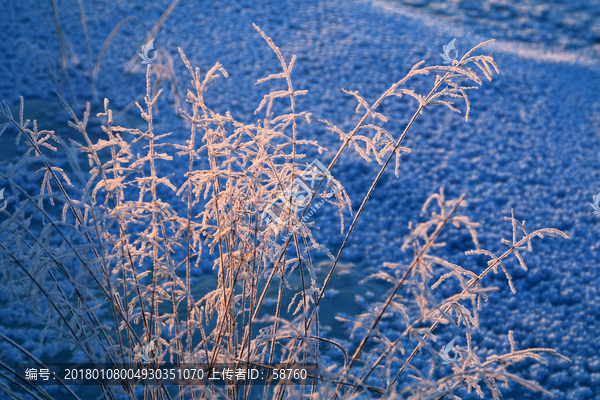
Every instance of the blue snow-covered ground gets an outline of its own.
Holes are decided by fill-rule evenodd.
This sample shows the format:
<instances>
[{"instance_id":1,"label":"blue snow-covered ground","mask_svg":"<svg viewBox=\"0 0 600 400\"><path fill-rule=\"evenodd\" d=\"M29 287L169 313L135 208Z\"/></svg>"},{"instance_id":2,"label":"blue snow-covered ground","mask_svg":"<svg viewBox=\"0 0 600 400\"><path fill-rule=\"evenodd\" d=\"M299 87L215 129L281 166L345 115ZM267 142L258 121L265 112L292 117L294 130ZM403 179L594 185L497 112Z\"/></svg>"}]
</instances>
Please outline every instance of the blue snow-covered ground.
<instances>
[{"instance_id":1,"label":"blue snow-covered ground","mask_svg":"<svg viewBox=\"0 0 600 400\"><path fill-rule=\"evenodd\" d=\"M413 64L424 59L427 65L442 64L442 47L455 37L459 55L480 42L494 37L497 41L480 52L494 56L501 73L470 94L471 114L469 121L445 108L428 109L416 122L404 143L413 153L402 156L399 179L394 177L392 167L383 177L357 225L342 261L354 264L357 280L367 268L377 268L385 261L407 260L399 249L408 231L408 221L419 221L420 205L443 185L446 195L454 198L465 192L469 203L465 213L484 226L479 230L482 247L498 254L504 251L501 238L511 239L510 225L502 219L514 210L516 218L527 221L528 228L554 227L565 231L572 239L545 238L534 242L534 253L525 255L529 270L524 273L515 262L508 262L518 294L511 294L502 275L488 277L487 285L498 285L501 291L491 294L481 313L481 329L473 335L475 345L499 353L509 351L507 332L513 329L518 347L553 347L574 361L569 365L552 359L548 365L529 364L512 370L527 378L535 379L561 399L600 399L600 301L598 277L600 215L594 215L589 204L600 189L600 3L579 0L558 2L456 1L445 3L424 0L390 1L203 1L181 0L155 37L173 59L182 94L189 78L176 50L180 46L193 64L205 70L220 61L231 77L219 80L211 90L210 105L220 112L230 110L238 120L253 121L253 112L267 89L253 84L256 80L278 70L277 59L252 26L254 21L278 44L285 57L298 56L293 74L296 88L310 90L298 107L312 111L314 122L299 133L308 139L317 139L330 151L318 157L327 165L340 141L315 120L326 119L348 132L358 120L354 100L339 89L358 90L371 103L394 82L402 78ZM26 117L39 119L63 136L74 135L66 126L67 116L57 105L43 55L22 44L24 40L56 57L58 51L50 1L24 0L0 3L0 22L5 39L0 42L0 97L15 107L21 94L25 97ZM171 2L167 1L84 0L94 61L110 31L125 17L139 17L121 29L107 49L96 83L100 96L109 98L114 109L124 108L145 91L143 71L124 75L123 68L138 51L147 33ZM64 31L80 63L69 68L74 90L80 102L90 99L85 44L76 1L56 1ZM347 152L332 171L346 189L356 210L379 168ZM323 209L312 218L321 228L316 237L334 253L343 240L335 212ZM385 128L397 137L416 108L414 103L387 101L381 109L390 119ZM19 326L20 312L6 307L0 311L4 332L27 340L31 349L36 339L36 328ZM188 131L166 104L162 107L157 127L184 139ZM464 236L448 242L448 254L455 255L472 248ZM510 399L542 399L513 385L503 393ZM431 87L431 78L424 77L409 86L424 92ZM466 264L479 272L484 268L483 259ZM62 86L68 101L72 101L66 85ZM137 123L132 112L127 122Z\"/></svg>"}]
</instances>

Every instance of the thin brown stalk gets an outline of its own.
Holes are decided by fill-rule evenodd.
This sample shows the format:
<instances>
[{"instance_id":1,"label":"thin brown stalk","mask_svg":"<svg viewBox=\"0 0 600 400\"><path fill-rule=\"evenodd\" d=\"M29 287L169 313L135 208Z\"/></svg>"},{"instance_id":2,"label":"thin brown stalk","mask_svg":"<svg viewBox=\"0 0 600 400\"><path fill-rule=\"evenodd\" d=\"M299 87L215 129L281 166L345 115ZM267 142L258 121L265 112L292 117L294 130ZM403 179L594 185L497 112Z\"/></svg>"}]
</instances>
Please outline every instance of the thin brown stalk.
<instances>
[{"instance_id":1,"label":"thin brown stalk","mask_svg":"<svg viewBox=\"0 0 600 400\"><path fill-rule=\"evenodd\" d=\"M92 71L92 64L91 49L87 27L87 23L83 7L83 0L77 0L80 12L81 20L84 32L88 61L88 69L90 77L91 83L92 95L95 100L97 96L95 84L95 77Z\"/></svg>"},{"instance_id":2,"label":"thin brown stalk","mask_svg":"<svg viewBox=\"0 0 600 400\"><path fill-rule=\"evenodd\" d=\"M372 334L383 317L389 306L404 283L413 270L429 250L435 241L437 237L445 225L449 222L451 217L462 202L464 200L465 194L463 193L447 214L445 218L441 221L438 224L426 243L411 263L404 275L396 285L392 292L388 297L384 305L379 312L369 331L366 333L354 354L346 370L349 371L357 360L370 338ZM340 388L339 384L337 390L341 389Z\"/></svg>"}]
</instances>

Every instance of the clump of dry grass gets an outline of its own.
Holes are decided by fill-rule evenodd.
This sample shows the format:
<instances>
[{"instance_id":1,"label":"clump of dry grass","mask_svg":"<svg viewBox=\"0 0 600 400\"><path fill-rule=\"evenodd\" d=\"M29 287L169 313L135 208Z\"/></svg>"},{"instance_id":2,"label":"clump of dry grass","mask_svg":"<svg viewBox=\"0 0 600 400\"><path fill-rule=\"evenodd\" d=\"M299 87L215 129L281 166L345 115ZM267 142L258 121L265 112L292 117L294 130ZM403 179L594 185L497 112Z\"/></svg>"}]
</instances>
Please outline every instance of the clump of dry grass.
<instances>
[{"instance_id":1,"label":"clump of dry grass","mask_svg":"<svg viewBox=\"0 0 600 400\"><path fill-rule=\"evenodd\" d=\"M179 113L190 125L190 135L185 144L169 141L170 133L157 132L152 121L160 91L150 77L161 74L148 65L144 103L135 103L147 125L146 131L115 126L108 100L104 100L104 111L98 114L106 138L93 142L88 133L89 105L81 121L65 102L73 120L68 124L81 135L81 141L64 142L56 135L23 118L24 103L17 121L3 101L2 114L17 131L16 140L26 142L26 150L18 162L2 170L0 177L12 196L0 229L0 285L18 302L26 299L46 330L57 332L60 340L91 363L138 364L143 345L156 342L157 362L192 363L318 363L321 380L310 387L278 386L252 387L251 382L228 386L222 393L212 386L179 386L179 398L249 398L257 393L274 398L354 398L370 394L425 399L457 398L465 388L484 396L483 384L495 399L501 395L497 382L517 381L531 390L547 391L506 371L507 365L529 357L541 361L540 352L563 357L550 349L530 349L518 351L510 333L511 353L480 360L471 344L471 331L479 326L478 311L492 288L483 285L484 276L501 267L514 291L505 261L512 254L525 269L524 257L534 237L567 235L555 229L528 230L512 215L512 241L502 241L508 248L500 257L478 247L476 224L458 212L465 199L447 200L442 190L425 202L423 213L436 206L429 219L413 226L403 248L414 253L410 264L388 263L370 279L382 279L392 288L363 314L347 320L353 331L348 349L327 337L319 330L319 308L350 235L385 169L394 157L397 168L406 135L425 107L440 105L460 113L451 99L465 100L467 121L470 109L467 92L483 82L479 74L490 80L497 68L491 56L471 55L489 42L478 45L450 66L424 67L421 61L370 105L358 92L344 91L357 99L362 118L350 132L345 132L329 121L321 121L340 138L340 147L326 168L311 168L304 151L310 147L323 151L319 143L302 139L301 130L312 128L311 112L298 109L296 99L308 91L295 88L291 76L296 59L286 60L271 38L255 27L279 60L281 71L256 82L281 81L281 88L266 94L256 110L263 118L252 124L241 123L229 113L222 115L209 108L204 99L211 84L228 74L218 62L202 75L179 50L191 77L186 106ZM343 243L334 257L310 234L314 223L303 217L316 197L338 208L343 227L345 210L351 211L351 201L334 173L337 160L347 149L354 149L363 160L377 162L381 167L350 224ZM476 249L468 253L489 255L488 267L480 275L435 255L448 224L469 230ZM432 340L439 324L450 324L464 331L467 343L450 375L438 377L440 362ZM387 118L376 110L385 99L408 95L419 103L404 131L398 136L382 128ZM191 269L203 259L210 259L218 276L214 289L195 297ZM134 397L140 392L131 381L118 387L99 382L104 398ZM323 251L334 260L324 281L319 283L313 262L315 252ZM423 96L405 87L411 78L435 74L432 90ZM22 184L29 170L40 172L42 190L34 194ZM171 398L165 385L143 387L144 398ZM431 355L429 372L412 366L413 357L423 349ZM293 273L300 276L301 290L286 301L287 280ZM435 291L453 279L460 283L461 291L445 298ZM50 398L41 388L17 382L18 389L36 398ZM327 345L341 350L343 365L336 365L322 352ZM380 325L391 317L397 318L399 330L392 338ZM269 290L278 294L274 313L265 312L265 299ZM43 363L4 334L2 338L35 362ZM311 182L311 192L298 198L299 181ZM290 109L278 116L273 113L274 104L284 100ZM0 389L13 399L20 395L3 383ZM282 310L296 308L292 320L282 317ZM88 157L88 172L84 172L78 155ZM416 340L418 344L407 357L405 347ZM110 314L112 323L100 320L103 312ZM413 369L410 378L402 375L407 367Z\"/></svg>"}]
</instances>

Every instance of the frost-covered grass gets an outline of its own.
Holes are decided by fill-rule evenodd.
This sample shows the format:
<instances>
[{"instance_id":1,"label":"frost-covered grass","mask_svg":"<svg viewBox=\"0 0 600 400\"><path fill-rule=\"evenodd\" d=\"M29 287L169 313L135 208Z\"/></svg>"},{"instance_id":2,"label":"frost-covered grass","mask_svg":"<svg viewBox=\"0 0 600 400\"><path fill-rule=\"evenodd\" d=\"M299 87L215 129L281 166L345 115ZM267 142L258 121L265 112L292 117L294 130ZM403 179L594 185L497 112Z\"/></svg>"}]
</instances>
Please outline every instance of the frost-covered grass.
<instances>
[{"instance_id":1,"label":"frost-covered grass","mask_svg":"<svg viewBox=\"0 0 600 400\"><path fill-rule=\"evenodd\" d=\"M142 347L155 341L157 362L192 363L269 363L316 362L320 370L319 384L306 387L274 386L252 391L268 398L350 398L386 395L392 398L432 399L469 397L468 392L500 398L499 384L511 381L551 395L536 384L510 372L508 366L528 358L544 362L541 352L568 360L550 348L519 349L509 331L510 353L483 357L471 343L471 331L479 326L478 311L494 287L485 286L485 276L502 269L513 293L514 289L506 260L513 258L525 270L524 256L536 236L568 236L557 229L530 230L511 214L512 239L502 241L507 249L501 256L479 248L476 229L480 226L459 212L465 196L449 201L442 190L429 198L421 211L430 218L414 224L402 248L412 254L410 263L387 262L381 272L368 277L386 282L390 290L374 298L365 313L351 318L340 316L352 331L346 343L335 342L319 326L320 303L328 291L346 244L384 171L393 160L398 170L403 141L424 108L440 105L460 113L453 99L464 100L465 120L471 107L466 93L499 71L491 56L475 55L487 42L478 45L450 66L424 66L422 61L370 104L356 91L344 91L358 100L359 123L346 133L331 121L312 121L310 111L299 109L297 100L311 88L295 88L291 77L296 58L286 60L271 38L255 27L278 58L280 71L257 81L274 85L255 110L260 119L250 124L213 111L204 100L211 85L228 74L219 62L203 74L180 53L190 75L176 77L180 82L191 78L185 106L179 112L190 128L186 143L169 141L170 133L156 130L153 123L161 79L170 74L169 63L147 66L145 98L136 105L148 128L143 130L116 125L107 99L99 118L105 137L94 141L89 133L90 105L81 119L65 104L80 139L67 141L25 119L23 100L18 117L13 116L7 103L2 102L4 136L12 134L27 147L19 161L0 171L3 186L11 196L0 230L1 284L16 306L24 301L56 343L71 345L75 358L93 363L139 363ZM135 397L142 390L145 398L248 398L252 389L246 384L224 388L224 394L209 386L181 386L174 395L167 387L107 386L99 382L105 398ZM381 167L355 214L342 182L335 179L335 165L342 153L354 150L356 156ZM305 216L316 198L338 207L345 242L332 254L311 235L315 223ZM489 258L483 266L476 264L485 258L475 256L471 267L458 265L435 254L444 238L459 234L456 228L467 230L475 248L466 254ZM311 169L306 153L325 150L317 141L303 140L302 132L313 128L321 123L341 139L333 160L321 160L327 170ZM458 358L450 373L443 373L436 334L442 324L452 326L464 333L468 347L457 349ZM380 104L405 96L416 100L415 109L405 111L412 116L402 132L387 132L383 127L388 118L379 111ZM195 298L191 270L204 259L212 262L218 279L210 292ZM35 398L47 398L41 389L18 380L16 390L8 387L5 379L0 387L6 395L17 399L19 390ZM318 281L313 259L323 251L333 260L324 281ZM317 184L307 201L299 201L292 189L299 179ZM35 363L44 363L8 336L0 332L0 337ZM432 89L420 95L408 86L415 78L428 79ZM425 368L417 367L411 361L418 352L430 354ZM276 292L275 313L264 311L268 292ZM33 170L41 191L32 192L26 182ZM1 360L3 378L10 376L12 360ZM292 293L287 281L300 278L301 290ZM389 329L389 320L401 321L402 330Z\"/></svg>"}]
</instances>

